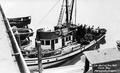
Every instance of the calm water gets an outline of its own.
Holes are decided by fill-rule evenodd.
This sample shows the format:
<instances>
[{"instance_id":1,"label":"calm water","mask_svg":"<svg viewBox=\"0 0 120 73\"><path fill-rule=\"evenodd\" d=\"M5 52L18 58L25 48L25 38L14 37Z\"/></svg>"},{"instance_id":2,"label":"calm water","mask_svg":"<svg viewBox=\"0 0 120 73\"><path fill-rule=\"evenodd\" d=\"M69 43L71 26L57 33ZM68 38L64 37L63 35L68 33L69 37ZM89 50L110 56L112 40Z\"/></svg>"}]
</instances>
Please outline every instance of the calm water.
<instances>
[{"instance_id":1,"label":"calm water","mask_svg":"<svg viewBox=\"0 0 120 73\"><path fill-rule=\"evenodd\" d=\"M103 48L110 48L115 46L117 40L120 40L120 0L78 0L77 3L77 23L90 25L94 25L96 27L100 26L98 27L106 28L107 30L106 40L106 44L100 47ZM42 27L47 28L51 28L56 25L58 20L60 10L61 0L56 6L56 7L53 7L54 6L58 0L1 0L2 6L7 17L11 17L28 16L32 16L32 21L30 25L30 27L34 29L35 30ZM52 8L52 7L54 8L53 9L52 11L49 10ZM51 12L50 13L48 13L49 11Z\"/></svg>"}]
</instances>

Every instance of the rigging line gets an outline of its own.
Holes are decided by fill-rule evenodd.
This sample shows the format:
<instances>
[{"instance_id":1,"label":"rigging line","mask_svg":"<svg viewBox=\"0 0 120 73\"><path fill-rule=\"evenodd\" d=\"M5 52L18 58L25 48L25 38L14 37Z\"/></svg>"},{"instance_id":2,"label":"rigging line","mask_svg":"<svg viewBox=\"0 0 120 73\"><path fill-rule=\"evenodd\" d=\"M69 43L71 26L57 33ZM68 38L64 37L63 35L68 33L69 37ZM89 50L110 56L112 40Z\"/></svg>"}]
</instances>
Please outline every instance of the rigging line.
<instances>
[{"instance_id":1,"label":"rigging line","mask_svg":"<svg viewBox=\"0 0 120 73\"><path fill-rule=\"evenodd\" d=\"M56 6L59 2L61 0L58 0L52 7L48 12L49 13L45 13L47 14L43 17L41 19L38 23L40 24L50 13Z\"/></svg>"}]
</instances>

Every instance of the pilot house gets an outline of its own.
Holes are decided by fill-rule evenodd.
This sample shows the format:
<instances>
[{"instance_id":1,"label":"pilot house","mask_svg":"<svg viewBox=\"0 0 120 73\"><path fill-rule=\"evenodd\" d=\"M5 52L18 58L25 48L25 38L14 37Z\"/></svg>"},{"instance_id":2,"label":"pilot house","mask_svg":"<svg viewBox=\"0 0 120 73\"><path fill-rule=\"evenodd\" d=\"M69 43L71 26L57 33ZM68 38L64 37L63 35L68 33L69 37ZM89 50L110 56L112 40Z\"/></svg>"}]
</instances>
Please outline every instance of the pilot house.
<instances>
[{"instance_id":1,"label":"pilot house","mask_svg":"<svg viewBox=\"0 0 120 73\"><path fill-rule=\"evenodd\" d=\"M73 37L71 33L69 33L66 31L63 32L61 36L61 33L57 31L52 31L54 32L50 31L44 31L40 29L39 30L38 28L37 33L36 39L40 41L41 41L41 48L45 50L45 49L54 50L59 49L71 44L73 39ZM65 30L67 30L66 28ZM64 36L63 34L64 32Z\"/></svg>"}]
</instances>

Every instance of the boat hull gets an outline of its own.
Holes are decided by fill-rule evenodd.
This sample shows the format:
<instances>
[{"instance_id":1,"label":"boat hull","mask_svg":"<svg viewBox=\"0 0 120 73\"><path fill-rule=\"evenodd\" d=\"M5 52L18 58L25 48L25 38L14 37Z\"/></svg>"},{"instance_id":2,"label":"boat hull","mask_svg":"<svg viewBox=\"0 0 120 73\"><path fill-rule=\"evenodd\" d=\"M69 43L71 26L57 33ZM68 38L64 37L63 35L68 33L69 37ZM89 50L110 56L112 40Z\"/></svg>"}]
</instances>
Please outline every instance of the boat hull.
<instances>
[{"instance_id":1,"label":"boat hull","mask_svg":"<svg viewBox=\"0 0 120 73\"><path fill-rule=\"evenodd\" d=\"M101 40L106 36L104 35L99 38L99 39L95 41L95 40L90 43L89 45L81 47L79 46L75 48L78 50L74 50L70 53L59 56L49 58L43 59L42 60L42 67L45 68L50 68L61 63L65 62L69 60L72 60L72 58L75 58L73 57L83 52L84 51L96 49L97 46L100 46L98 45ZM29 68L32 69L36 67L38 67L38 59L36 58L32 58L30 59L25 59L26 62Z\"/></svg>"}]
</instances>

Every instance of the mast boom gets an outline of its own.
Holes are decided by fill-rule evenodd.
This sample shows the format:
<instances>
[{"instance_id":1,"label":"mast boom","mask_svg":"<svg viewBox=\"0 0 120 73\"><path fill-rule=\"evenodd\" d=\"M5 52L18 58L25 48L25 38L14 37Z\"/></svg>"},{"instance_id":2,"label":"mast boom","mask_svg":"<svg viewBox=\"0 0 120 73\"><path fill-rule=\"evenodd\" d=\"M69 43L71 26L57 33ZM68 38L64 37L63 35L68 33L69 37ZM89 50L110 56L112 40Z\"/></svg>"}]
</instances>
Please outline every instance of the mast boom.
<instances>
[{"instance_id":1,"label":"mast boom","mask_svg":"<svg viewBox=\"0 0 120 73\"><path fill-rule=\"evenodd\" d=\"M74 4L74 0L72 0L72 4L71 8L70 12L71 10L70 15L70 23L71 23L73 11Z\"/></svg>"}]
</instances>

